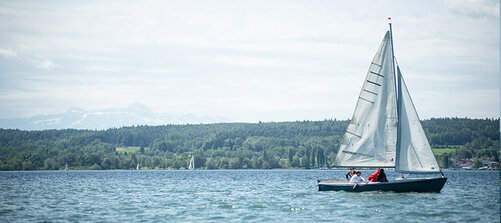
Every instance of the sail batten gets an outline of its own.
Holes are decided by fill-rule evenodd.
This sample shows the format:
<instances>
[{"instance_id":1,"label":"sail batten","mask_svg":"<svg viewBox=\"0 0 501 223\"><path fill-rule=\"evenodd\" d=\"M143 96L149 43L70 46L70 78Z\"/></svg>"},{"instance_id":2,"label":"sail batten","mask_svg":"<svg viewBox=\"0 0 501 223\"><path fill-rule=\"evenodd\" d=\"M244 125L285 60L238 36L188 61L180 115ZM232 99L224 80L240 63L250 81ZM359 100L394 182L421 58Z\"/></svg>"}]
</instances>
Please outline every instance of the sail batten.
<instances>
[{"instance_id":1,"label":"sail batten","mask_svg":"<svg viewBox=\"0 0 501 223\"><path fill-rule=\"evenodd\" d=\"M359 97L359 99L363 100L370 103L374 103L374 102L369 100L362 97Z\"/></svg>"},{"instance_id":2,"label":"sail batten","mask_svg":"<svg viewBox=\"0 0 501 223\"><path fill-rule=\"evenodd\" d=\"M378 73L371 71L370 72L370 73L381 77L385 77L384 76Z\"/></svg>"},{"instance_id":3,"label":"sail batten","mask_svg":"<svg viewBox=\"0 0 501 223\"><path fill-rule=\"evenodd\" d=\"M373 82L369 80L367 80L367 82L378 86L381 86L381 84Z\"/></svg>"}]
</instances>

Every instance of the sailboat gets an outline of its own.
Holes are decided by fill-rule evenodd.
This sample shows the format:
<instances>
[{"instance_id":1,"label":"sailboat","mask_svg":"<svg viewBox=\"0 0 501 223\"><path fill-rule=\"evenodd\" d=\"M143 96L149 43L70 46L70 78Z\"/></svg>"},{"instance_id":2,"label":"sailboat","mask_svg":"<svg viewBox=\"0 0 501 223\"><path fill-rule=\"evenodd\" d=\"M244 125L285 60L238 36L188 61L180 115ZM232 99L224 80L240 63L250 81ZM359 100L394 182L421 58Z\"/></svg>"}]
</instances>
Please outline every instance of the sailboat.
<instances>
[{"instance_id":1,"label":"sailboat","mask_svg":"<svg viewBox=\"0 0 501 223\"><path fill-rule=\"evenodd\" d=\"M389 28L373 60L370 65L352 118L348 126L333 164L334 167L359 168L395 168L396 172L400 173L401 177L385 182L354 184L344 180L318 180L318 187L320 191L372 191L376 190L385 191L408 192L412 191L419 192L440 192L447 179L441 171L426 137L394 54L391 21ZM438 177L428 178L409 178L410 174L416 173L435 174L442 174Z\"/></svg>"},{"instance_id":2,"label":"sailboat","mask_svg":"<svg viewBox=\"0 0 501 223\"><path fill-rule=\"evenodd\" d=\"M68 166L67 163L66 163L64 171L67 171L68 170Z\"/></svg>"},{"instance_id":3,"label":"sailboat","mask_svg":"<svg viewBox=\"0 0 501 223\"><path fill-rule=\"evenodd\" d=\"M139 170L140 165L141 164L137 163L136 170Z\"/></svg>"},{"instance_id":4,"label":"sailboat","mask_svg":"<svg viewBox=\"0 0 501 223\"><path fill-rule=\"evenodd\" d=\"M194 156L192 156L189 164L189 170L194 170L195 169Z\"/></svg>"}]
</instances>

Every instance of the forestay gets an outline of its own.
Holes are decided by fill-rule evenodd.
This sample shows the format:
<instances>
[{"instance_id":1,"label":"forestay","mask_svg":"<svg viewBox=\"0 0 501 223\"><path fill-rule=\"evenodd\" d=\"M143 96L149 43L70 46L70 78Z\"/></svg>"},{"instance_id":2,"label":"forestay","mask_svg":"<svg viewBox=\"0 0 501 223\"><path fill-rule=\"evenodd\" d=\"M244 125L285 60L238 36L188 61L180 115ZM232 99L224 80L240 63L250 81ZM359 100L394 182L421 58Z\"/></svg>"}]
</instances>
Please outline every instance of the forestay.
<instances>
[{"instance_id":1,"label":"forestay","mask_svg":"<svg viewBox=\"0 0 501 223\"><path fill-rule=\"evenodd\" d=\"M338 153L334 162L334 166L343 167L395 167L396 136L397 122L396 99L392 49L392 46L389 32L387 32L371 64L363 86L351 121L344 136Z\"/></svg>"}]
</instances>

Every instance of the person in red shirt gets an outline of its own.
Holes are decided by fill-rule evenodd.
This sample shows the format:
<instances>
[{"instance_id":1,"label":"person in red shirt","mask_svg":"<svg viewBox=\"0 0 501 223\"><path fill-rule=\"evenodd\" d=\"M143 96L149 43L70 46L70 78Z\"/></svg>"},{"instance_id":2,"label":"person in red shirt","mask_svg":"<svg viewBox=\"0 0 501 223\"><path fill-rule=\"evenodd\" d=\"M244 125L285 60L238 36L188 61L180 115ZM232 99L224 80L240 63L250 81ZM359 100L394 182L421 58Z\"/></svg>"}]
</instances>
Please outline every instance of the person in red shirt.
<instances>
[{"instance_id":1,"label":"person in red shirt","mask_svg":"<svg viewBox=\"0 0 501 223\"><path fill-rule=\"evenodd\" d=\"M379 174L380 169L377 170L377 171L373 173L368 177L368 181L371 182L377 182L377 178Z\"/></svg>"}]
</instances>

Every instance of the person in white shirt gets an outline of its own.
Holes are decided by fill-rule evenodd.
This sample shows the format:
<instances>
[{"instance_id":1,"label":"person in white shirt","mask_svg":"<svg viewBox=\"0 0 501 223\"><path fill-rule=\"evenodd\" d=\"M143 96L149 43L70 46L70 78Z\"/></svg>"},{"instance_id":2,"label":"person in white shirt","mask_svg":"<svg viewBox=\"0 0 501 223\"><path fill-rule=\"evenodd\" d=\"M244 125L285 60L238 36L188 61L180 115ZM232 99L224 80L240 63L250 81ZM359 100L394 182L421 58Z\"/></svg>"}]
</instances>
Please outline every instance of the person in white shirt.
<instances>
[{"instance_id":1,"label":"person in white shirt","mask_svg":"<svg viewBox=\"0 0 501 223\"><path fill-rule=\"evenodd\" d=\"M350 183L356 183L356 184L365 182L365 179L360 175L362 175L361 171L358 170L354 173L356 174L352 176L350 180Z\"/></svg>"}]
</instances>

